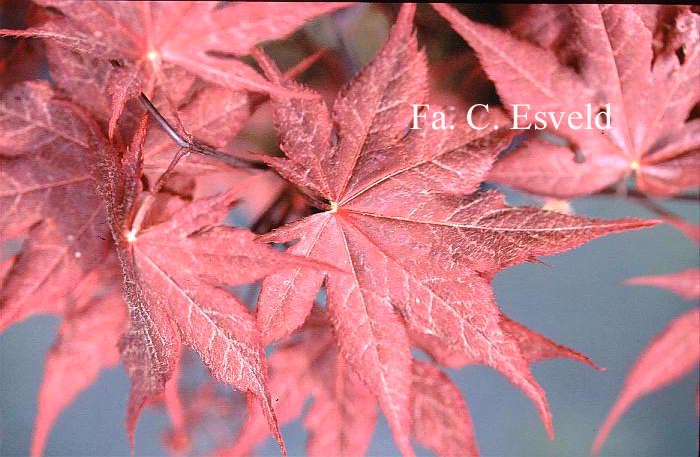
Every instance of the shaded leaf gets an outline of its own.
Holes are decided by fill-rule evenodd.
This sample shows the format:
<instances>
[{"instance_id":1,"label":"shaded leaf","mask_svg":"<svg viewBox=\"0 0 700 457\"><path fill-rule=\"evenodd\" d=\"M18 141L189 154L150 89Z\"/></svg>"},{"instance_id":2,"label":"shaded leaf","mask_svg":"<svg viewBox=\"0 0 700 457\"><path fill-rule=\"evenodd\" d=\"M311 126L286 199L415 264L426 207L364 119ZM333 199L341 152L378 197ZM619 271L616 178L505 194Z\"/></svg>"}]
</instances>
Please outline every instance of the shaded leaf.
<instances>
[{"instance_id":1,"label":"shaded leaf","mask_svg":"<svg viewBox=\"0 0 700 457\"><path fill-rule=\"evenodd\" d=\"M84 160L89 148L88 130L71 104L56 98L47 84L42 82L28 82L12 87L3 93L0 108L0 231L3 241L17 237L23 238L22 247L6 276L0 292L0 328L4 328L36 313L60 313L67 302L72 301L73 285L79 282L105 259L110 249L108 230L104 222L104 210L99 198L94 191L95 184L91 175L90 163Z\"/></svg>"},{"instance_id":2,"label":"shaded leaf","mask_svg":"<svg viewBox=\"0 0 700 457\"><path fill-rule=\"evenodd\" d=\"M1 30L1 34L43 38L48 42L48 54L53 73L59 85L72 93L86 106L108 118L110 138L115 133L117 121L129 100L144 92L152 94L157 87L170 97L179 93L175 100L180 101L194 81L193 74L234 91L247 90L264 92L281 90L239 60L211 56L209 52L228 53L243 57L253 44L266 40L282 38L315 16L344 7L349 4L318 3L301 7L295 4L232 5L221 7L215 2L114 2L39 0L39 4L59 10L65 17L53 17L41 25L25 30Z\"/></svg>"},{"instance_id":3,"label":"shaded leaf","mask_svg":"<svg viewBox=\"0 0 700 457\"><path fill-rule=\"evenodd\" d=\"M448 377L437 368L429 364L414 360L413 365L413 389L414 393L413 404L414 432L416 440L440 456L478 456L479 452L475 437L471 418L466 404L458 387L452 383Z\"/></svg>"},{"instance_id":4,"label":"shaded leaf","mask_svg":"<svg viewBox=\"0 0 700 457\"><path fill-rule=\"evenodd\" d=\"M284 448L270 403L265 381L266 368L259 336L254 320L243 303L222 287L255 281L274 271L302 263L309 266L309 261L297 260L256 242L251 231L221 225L236 197L235 190L187 204L165 205L166 217L157 217L154 195L138 190L146 127L143 122L129 149L121 161L112 146L104 142L93 145L103 156L98 166L101 176L100 193L104 199L124 278L124 291L130 314L130 327L122 341L121 352L133 383L127 425L131 437L140 410L147 399L162 392L172 373L181 342L195 349L216 379L257 396L280 444ZM179 197L170 197L177 203Z\"/></svg>"},{"instance_id":5,"label":"shaded leaf","mask_svg":"<svg viewBox=\"0 0 700 457\"><path fill-rule=\"evenodd\" d=\"M665 198L700 184L697 170L700 157L697 121L687 121L690 112L700 99L700 31L700 17L688 9L679 9L666 25L670 30L667 46L658 47L653 41L654 33L645 22L648 11L632 5L570 5L566 22L572 23L576 33L568 38L568 47L578 64L578 73L561 58L560 29L536 28L518 32L536 43L524 41L496 28L472 21L447 4L435 4L435 8L476 51L489 77L494 81L503 102L509 105L527 103L532 111L564 113L584 112L589 103L594 115L607 104L611 104L610 130L575 129L565 123L555 132L569 140L570 146L555 145L538 139L526 143L497 164L489 176L496 181L538 194L565 198L586 195L600 190L634 173L639 190ZM564 12L557 6L549 10L558 18ZM583 163L574 162L574 153L586 157ZM648 97L652 91L659 96Z\"/></svg>"}]
</instances>

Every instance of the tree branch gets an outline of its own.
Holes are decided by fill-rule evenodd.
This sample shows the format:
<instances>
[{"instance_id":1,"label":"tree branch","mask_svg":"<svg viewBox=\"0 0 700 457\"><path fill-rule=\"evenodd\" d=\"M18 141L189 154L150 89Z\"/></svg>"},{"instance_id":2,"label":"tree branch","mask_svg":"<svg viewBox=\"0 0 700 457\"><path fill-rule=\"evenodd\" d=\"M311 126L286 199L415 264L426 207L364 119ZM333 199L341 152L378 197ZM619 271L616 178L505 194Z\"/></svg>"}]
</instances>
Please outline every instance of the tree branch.
<instances>
[{"instance_id":1,"label":"tree branch","mask_svg":"<svg viewBox=\"0 0 700 457\"><path fill-rule=\"evenodd\" d=\"M637 190L631 189L626 189L621 192L616 188L610 187L604 189L597 193L590 195L593 196L617 196L623 198L629 198L647 200L651 200L650 196ZM700 194L680 194L672 197L668 200L693 201L697 202L700 201Z\"/></svg>"},{"instance_id":2,"label":"tree branch","mask_svg":"<svg viewBox=\"0 0 700 457\"><path fill-rule=\"evenodd\" d=\"M140 98L141 102L149 113L157 122L160 126L177 145L187 150L219 161L234 168L250 168L263 169L267 168L263 161L256 158L254 154L231 154L222 152L194 138L187 134L188 138L183 137L162 115L145 94L141 93Z\"/></svg>"}]
</instances>

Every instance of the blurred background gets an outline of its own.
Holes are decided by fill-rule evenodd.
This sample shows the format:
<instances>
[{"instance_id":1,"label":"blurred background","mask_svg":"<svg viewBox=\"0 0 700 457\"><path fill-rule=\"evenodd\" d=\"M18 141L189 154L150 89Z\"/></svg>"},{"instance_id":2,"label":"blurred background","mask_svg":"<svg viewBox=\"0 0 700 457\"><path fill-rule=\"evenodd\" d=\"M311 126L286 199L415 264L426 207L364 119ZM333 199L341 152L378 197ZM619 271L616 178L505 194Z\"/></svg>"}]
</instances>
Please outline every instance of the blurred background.
<instances>
[{"instance_id":1,"label":"blurred background","mask_svg":"<svg viewBox=\"0 0 700 457\"><path fill-rule=\"evenodd\" d=\"M500 375L486 367L474 366L448 372L461 388L470 409L480 450L484 456L587 456L595 434L614 401L625 377L641 350L670 320L696 305L661 289L625 286L620 283L631 276L670 273L699 265L698 246L667 224L655 228L597 239L569 253L543 259L546 264L530 264L514 267L497 276L494 287L499 304L508 315L551 338L584 353L608 370L599 372L570 360L551 360L535 364L533 371L548 395L554 419L555 440L549 441L532 403ZM332 96L339 84L368 62L386 37L392 6L360 5L312 22L288 40L265 47L283 67L289 67L320 47L330 49L325 65L315 65L300 80ZM28 455L37 398L43 371L43 359L54 338L59 319L41 315L14 326L0 336L0 456ZM617 424L603 450L603 456L695 456L698 451L698 417L695 403L699 375L696 369L692 375L637 402ZM129 382L122 366L102 373L99 380L62 413L52 432L44 454L58 456L129 456L124 421ZM446 77L433 87L433 96L457 104L497 100L493 86L480 75L480 71L465 43L423 6L419 12L419 38L428 50L433 70ZM164 442L169 420L160 408L148 408L141 417L136 436L136 455L157 456L168 454ZM600 218L655 217L632 201L608 196L576 200L572 207L577 214ZM254 118L236 141L242 145L271 150L276 149L276 139L264 112ZM384 418L380 418L368 455L389 456L397 454ZM473 17L500 25L507 24L514 8L468 6L463 9ZM281 428L291 456L304 454L305 431L298 421ZM700 212L697 202L673 202L664 205L692 223L698 223ZM204 455L212 444L207 430L200 431L189 455ZM204 377L196 357L189 357L184 378L190 381ZM509 203L541 205L541 201L507 190ZM260 455L278 456L278 446L270 440L259 448ZM240 396L230 392L231 408L246 407ZM236 423L220 424L229 428L233 440ZM341 77L332 76L333 67Z\"/></svg>"}]
</instances>

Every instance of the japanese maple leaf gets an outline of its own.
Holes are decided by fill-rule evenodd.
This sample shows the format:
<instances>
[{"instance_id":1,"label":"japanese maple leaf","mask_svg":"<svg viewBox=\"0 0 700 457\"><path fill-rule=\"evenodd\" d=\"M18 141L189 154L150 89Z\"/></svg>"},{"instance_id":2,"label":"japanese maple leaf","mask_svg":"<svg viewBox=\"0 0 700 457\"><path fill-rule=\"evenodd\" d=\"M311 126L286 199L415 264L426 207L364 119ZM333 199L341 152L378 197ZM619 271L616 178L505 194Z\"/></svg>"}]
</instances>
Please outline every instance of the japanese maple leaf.
<instances>
[{"instance_id":1,"label":"japanese maple leaf","mask_svg":"<svg viewBox=\"0 0 700 457\"><path fill-rule=\"evenodd\" d=\"M21 250L12 263L0 290L0 330L33 314L43 312L60 313L66 303L73 301L73 286L102 263L110 250L109 233L104 221L103 205L95 192L89 164L85 159L88 155L88 131L77 115L73 105L56 97L48 85L42 82L28 82L13 87L4 92L0 101L0 236L3 243L13 238L23 238Z\"/></svg>"},{"instance_id":2,"label":"japanese maple leaf","mask_svg":"<svg viewBox=\"0 0 700 457\"><path fill-rule=\"evenodd\" d=\"M142 92L152 94L155 88L161 88L167 96L180 100L193 83L195 75L238 92L243 89L261 92L280 90L239 60L214 57L209 52L239 56L247 54L250 47L258 42L285 37L309 19L348 5L340 3L286 4L267 3L255 4L240 3L221 7L218 2L111 2L56 0L37 0L37 4L58 9L64 16L26 30L4 30L0 33L16 36L41 37L49 41L48 54L54 78L59 86L76 96L76 100L98 113L104 113L110 120L110 137L116 128L116 122L128 101ZM107 107L104 94L111 98Z\"/></svg>"},{"instance_id":3,"label":"japanese maple leaf","mask_svg":"<svg viewBox=\"0 0 700 457\"><path fill-rule=\"evenodd\" d=\"M571 62L575 57L576 46L573 39L578 32L574 18L570 12L569 5L563 4L534 4L530 5L508 5L505 12L510 18L509 30L518 38L535 43L541 47L554 51L561 62ZM677 14L687 7L683 6L642 4L637 4L634 9L644 25L652 33L652 46L655 53L661 51L664 47L669 30L668 23L674 19Z\"/></svg>"},{"instance_id":4,"label":"japanese maple leaf","mask_svg":"<svg viewBox=\"0 0 700 457\"><path fill-rule=\"evenodd\" d=\"M99 192L105 203L108 223L112 232L123 274L124 296L129 309L130 325L120 344L123 359L132 381L132 386L127 423L131 440L139 412L146 400L162 392L166 381L170 378L182 342L196 351L216 379L257 397L284 452L284 448L269 401L265 379L265 360L255 321L245 306L222 286L252 282L282 268L311 263L290 256L254 241L254 235L248 230L220 225L225 218L236 195L236 189L188 204L175 196L160 204L151 193L140 193L139 186L146 125L143 121L128 150L121 158L112 145L95 135L93 145L99 159Z\"/></svg>"},{"instance_id":5,"label":"japanese maple leaf","mask_svg":"<svg viewBox=\"0 0 700 457\"><path fill-rule=\"evenodd\" d=\"M632 5L570 5L568 14L577 31L570 48L580 68L578 72L561 62L554 51L520 40L498 29L471 21L449 5L435 4L435 8L476 51L486 72L495 83L502 101L507 104L529 104L531 112L584 112L587 103L592 104L593 112L609 103L611 111L610 129L603 131L571 128L564 122L555 133L568 139L572 147L557 145L540 138L531 139L496 164L490 176L493 180L534 193L565 198L590 194L617 182L634 172L639 190L657 196L670 196L700 184L700 177L696 171L700 165L700 121L687 119L700 97L700 17L687 8L681 9L668 26L671 30L663 47L655 53L654 32L643 22L649 12ZM551 29L546 27L534 33L544 42L555 43ZM584 163L575 163L572 148L585 156Z\"/></svg>"},{"instance_id":6,"label":"japanese maple leaf","mask_svg":"<svg viewBox=\"0 0 700 457\"><path fill-rule=\"evenodd\" d=\"M630 278L625 281L625 284L632 285L640 285L658 287L671 291L687 300L696 300L700 299L700 269L696 268L689 269L674 273L663 275L642 276Z\"/></svg>"},{"instance_id":7,"label":"japanese maple leaf","mask_svg":"<svg viewBox=\"0 0 700 457\"><path fill-rule=\"evenodd\" d=\"M653 339L640 355L625 381L621 392L596 437L593 445L592 454L597 455L600 451L614 425L631 405L641 397L672 383L689 373L696 366L700 360L700 308L695 307L672 321L666 328Z\"/></svg>"},{"instance_id":8,"label":"japanese maple leaf","mask_svg":"<svg viewBox=\"0 0 700 457\"><path fill-rule=\"evenodd\" d=\"M319 287L325 280L329 313L344 359L376 396L402 453L410 456L411 342L430 351L442 348L444 361L459 366L468 363L486 363L504 374L534 400L549 432L551 420L544 393L530 373L528 355L520 348L518 340L502 327L503 319L494 299L490 281L501 269L545 255L560 253L604 234L650 226L655 222L637 220L599 221L528 208L509 208L499 192L475 193L499 151L507 146L510 134L503 128L492 134L471 130L447 109L446 129L409 129L413 115L411 105L426 102L426 63L412 30L413 6L403 6L389 37L372 62L340 92L330 113L321 99L276 98L276 121L286 158L268 160L282 175L302 189L321 212L266 234L262 239L282 243L297 240L289 252L329 263L353 274L319 273L302 267L266 278L258 304L258 322L267 342L284 337L304 321ZM283 81L278 70L262 53L256 53L260 64L273 81L301 90L296 84ZM425 113L430 120L436 109Z\"/></svg>"},{"instance_id":9,"label":"japanese maple leaf","mask_svg":"<svg viewBox=\"0 0 700 457\"><path fill-rule=\"evenodd\" d=\"M93 271L77 284L73 284L75 301L69 304L63 314L63 320L59 329L57 340L46 356L44 376L38 397L38 410L36 418L31 450L32 457L41 455L52 426L58 416L81 392L95 382L101 370L117 365L120 359L118 347L118 342L126 327L126 310L120 291L120 285L118 279L118 264L113 254L99 269Z\"/></svg>"},{"instance_id":10,"label":"japanese maple leaf","mask_svg":"<svg viewBox=\"0 0 700 457\"><path fill-rule=\"evenodd\" d=\"M365 454L375 427L376 417L376 401L373 396L338 354L327 317L320 308L314 308L310 317L291 342L277 349L270 359L270 389L275 402L275 410L282 423L301 417L306 398L311 397L312 403L303 420L308 435L306 450L309 456L360 456ZM412 371L413 399L412 398L413 436L417 441L441 455L478 455L469 413L459 390L437 367L414 359ZM218 455L247 455L269 435L263 413L257 408L252 410L233 447L219 450Z\"/></svg>"}]
</instances>

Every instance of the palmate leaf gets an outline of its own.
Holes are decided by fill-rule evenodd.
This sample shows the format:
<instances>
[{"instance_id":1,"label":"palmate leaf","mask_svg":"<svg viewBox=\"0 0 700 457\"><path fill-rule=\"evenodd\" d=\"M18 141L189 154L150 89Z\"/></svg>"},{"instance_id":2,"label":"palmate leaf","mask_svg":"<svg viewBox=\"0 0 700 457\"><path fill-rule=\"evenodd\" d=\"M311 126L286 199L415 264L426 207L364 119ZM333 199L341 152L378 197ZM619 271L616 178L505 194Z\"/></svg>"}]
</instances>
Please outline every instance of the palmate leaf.
<instances>
[{"instance_id":1,"label":"palmate leaf","mask_svg":"<svg viewBox=\"0 0 700 457\"><path fill-rule=\"evenodd\" d=\"M306 450L309 456L358 456L365 455L376 425L376 399L339 354L333 339L331 325L325 312L316 306L293 340L277 349L270 359L271 374L270 381L271 394L275 402L275 410L281 424L301 417L305 400L311 396L312 403L303 420L308 435ZM442 455L479 455L468 410L459 390L444 373L430 364L414 360L411 380L413 389L412 408L413 427L412 436L420 443ZM235 456L248 455L270 434L260 408L254 408L232 446L219 449L216 455Z\"/></svg>"},{"instance_id":2,"label":"palmate leaf","mask_svg":"<svg viewBox=\"0 0 700 457\"><path fill-rule=\"evenodd\" d=\"M482 188L482 181L493 178L534 192L573 195L594 192L634 172L642 191L665 197L695 184L697 120L688 119L689 107L696 102L697 19L688 7L540 7L540 25L530 16L512 27L517 36L542 47L536 51L489 28L450 17L463 34L469 26L482 47L498 40L504 49L477 50L505 100L519 90L542 108L565 109L590 101L612 100L616 129L610 137L562 131L572 145L555 147L532 139L493 166L495 159L512 141L505 115L493 109L488 119L499 131L472 131L455 109L430 103L426 58L413 32L414 6L403 6L387 41L374 59L342 89L330 109L318 93L290 80L320 53L284 75L262 51L252 51L267 78L240 60L255 43L286 36L309 19L345 6L338 4L309 5L133 2L81 2L40 0L27 30L0 31L11 36L40 37L49 62L51 82L26 82L4 90L0 104L0 281L0 330L35 313L55 313L62 318L58 339L47 356L31 453L39 455L60 412L121 356L132 381L127 425L131 441L140 410L149 400L165 401L173 422L172 446L184 452L189 430L204 413L218 414L222 401L211 396L194 410L177 398L178 366L183 345L195 349L215 379L247 393L248 419L234 444L220 451L242 455L272 433L285 451L277 425L301 416L307 398L312 402L304 417L310 455L363 455L369 446L380 406L404 455L413 455L411 440L441 455L479 454L469 412L460 392L441 368L480 363L497 369L532 399L551 435L551 419L545 394L529 370L532 362L562 356L595 366L586 356L553 341L504 315L495 302L490 282L502 269L574 248L598 236L652 225L656 222L632 219L603 221L529 208L511 208L499 192ZM286 180L230 167L231 163L186 153L163 132L138 121L144 109L133 99L143 90L182 136L225 148L262 100L250 133L258 137L271 111L284 156L257 156ZM639 395L690 363L685 360L665 372L654 366L632 376L616 414ZM233 202L250 195L255 232L278 228L257 239L250 231L222 224ZM631 282L670 288L691 298L696 271L676 275L636 278ZM227 287L257 280L263 283L255 317ZM420 114L446 113L447 129L411 129L414 104L427 104ZM533 96L517 64L523 52L538 61L539 94ZM642 98L651 83L674 100ZM322 63L328 69L343 59L340 47ZM573 162L571 148L581 148L587 161L581 166ZM323 311L313 305L322 286L328 299ZM268 377L264 345L281 342L272 352ZM288 254L265 246L264 242L288 243ZM31 75L19 71L0 79L8 83ZM640 49L626 48L625 41L642 36ZM694 237L694 229L658 212ZM424 350L430 362L414 359L414 349ZM563 64L584 55L577 71ZM225 420L234 423L234 407L229 404ZM271 94L271 104L249 91ZM13 70L10 60L0 63L0 71ZM647 105L659 102L658 120ZM599 52L600 43L609 43L613 52ZM512 183L498 173L515 173Z\"/></svg>"},{"instance_id":3,"label":"palmate leaf","mask_svg":"<svg viewBox=\"0 0 700 457\"><path fill-rule=\"evenodd\" d=\"M270 389L277 415L281 423L291 422L301 416L305 402L310 396L313 401L304 419L304 425L308 432L306 448L308 454L315 456L340 455L357 456L365 454L374 430L376 415L376 399L339 357L332 336L332 330L326 314L319 308L315 308L306 323L296 334L296 340L279 347L270 358ZM220 448L216 455L237 456L250 454L269 434L262 411L256 407L251 410L233 445Z\"/></svg>"},{"instance_id":4,"label":"palmate leaf","mask_svg":"<svg viewBox=\"0 0 700 457\"><path fill-rule=\"evenodd\" d=\"M496 164L490 175L490 179L524 190L543 195L567 198L594 193L634 173L638 189L648 194L667 197L700 185L700 175L696 172L700 163L700 133L698 120L688 120L691 111L700 99L700 16L686 8L679 8L663 26L666 39L662 46L655 45L653 28L648 24L653 16L645 6L623 5L571 5L567 7L548 7L544 10L558 18L544 27L516 28L520 35L548 48L519 39L499 29L472 21L449 5L435 4L435 8L474 49L505 105L528 103L531 111L584 112L587 102L597 109L609 103L611 108L610 130L575 130L564 124L553 133L569 139L571 147L558 145L539 138L531 139ZM568 37L568 47L561 44L561 24L568 21L576 32ZM578 72L561 61L562 53L578 63ZM575 162L572 149L586 157L583 163Z\"/></svg>"},{"instance_id":5,"label":"palmate leaf","mask_svg":"<svg viewBox=\"0 0 700 457\"><path fill-rule=\"evenodd\" d=\"M134 382L127 423L131 438L143 402L162 392L180 350L181 339L200 353L216 378L268 401L265 384L265 365L255 321L242 304L220 287L252 281L288 265L309 264L302 259L295 261L254 241L250 231L214 227L223 220L236 193L231 191L214 199L198 201L188 209L186 200L155 195L154 208L142 222L153 242L176 241L182 245L148 253L149 241L124 240L144 195L139 195L141 171L144 167L157 177L170 146L161 136L147 135L143 124L128 152L122 151L121 143L110 144L101 135L89 112L60 97L44 82L27 82L4 91L0 111L2 167L2 242L17 237L24 239L20 252L3 260L1 303L3 329L35 313L54 313L62 316L61 339L47 359L47 368L42 389L32 453L40 454L53 422L64 407L95 380L100 369L116 363L118 336L125 331L123 319L116 319L125 309L120 293L112 288L87 309L78 286L99 287L98 272L108 278L124 277L123 286L131 323L120 344L123 359ZM215 144L236 133L249 111L247 97L209 85L194 92L181 113L186 120L193 115L195 132ZM195 277L179 276L177 287L164 283L166 273L181 261L196 265ZM191 176L222 168L195 160L184 171ZM187 225L199 243L172 232ZM112 230L121 262L107 262L115 247L109 238ZM229 270L238 261L246 265L241 274ZM191 219L207 213L200 226ZM156 253L167 266L152 260ZM88 331L91 326L102 329L99 334ZM270 408L270 425L276 427ZM269 261L257 257L271 255Z\"/></svg>"},{"instance_id":6,"label":"palmate leaf","mask_svg":"<svg viewBox=\"0 0 700 457\"><path fill-rule=\"evenodd\" d=\"M85 389L91 386L96 380L101 370L115 366L120 362L120 356L117 344L126 327L126 311L120 291L119 277L115 274L118 267L115 256L111 255L100 267L89 274L81 281L74 285L73 301L68 304L54 345L47 353L42 384L38 396L38 408L32 440L31 455L37 457L41 455L54 422L65 408Z\"/></svg>"},{"instance_id":7,"label":"palmate leaf","mask_svg":"<svg viewBox=\"0 0 700 457\"><path fill-rule=\"evenodd\" d=\"M274 242L297 241L289 252L329 263L353 275L324 274L301 267L287 273L274 275L264 281L258 305L258 322L268 341L284 337L301 324L311 308L317 290L325 280L329 313L344 359L376 396L403 455L414 454L410 444L411 344L419 346L444 363L459 366L469 363L485 363L500 371L532 398L551 434L551 419L544 392L529 371L528 351L520 347L521 338L503 327L507 325L494 300L490 281L499 270L540 256L563 252L604 234L650 226L656 222L639 220L599 221L534 209L508 207L498 192L475 193L499 151L506 147L510 138L506 128L491 134L472 130L457 121L455 112L448 115L447 125L454 124L456 128L410 130L413 104L427 101L426 63L412 30L413 7L404 5L386 43L371 62L338 95L331 114L321 99L274 97L275 119L286 158L269 160L279 173L302 189L322 212L276 230L262 238ZM257 51L258 62L273 82L299 91L305 89L284 80L270 60ZM562 347L563 355L577 358L581 355ZM338 140L333 142L334 124Z\"/></svg>"},{"instance_id":8,"label":"palmate leaf","mask_svg":"<svg viewBox=\"0 0 700 457\"><path fill-rule=\"evenodd\" d=\"M0 34L45 39L53 77L59 86L71 93L78 102L109 119L110 137L114 134L118 120L129 101L143 92L153 95L157 88L161 94L176 102L181 101L193 85L195 76L237 92L244 90L266 92L280 90L247 65L235 58L221 58L221 53L239 57L247 54L251 46L261 41L283 38L314 17L349 5L345 3L280 4L266 3L255 5L242 3L220 7L219 2L112 2L57 0L37 0L38 4L58 10L63 15L53 17L41 24L26 30L1 30Z\"/></svg>"},{"instance_id":9,"label":"palmate leaf","mask_svg":"<svg viewBox=\"0 0 700 457\"><path fill-rule=\"evenodd\" d=\"M251 231L221 225L237 195L237 189L187 204L176 197L161 206L153 204L153 195L140 192L139 179L141 172L146 125L143 121L129 148L121 157L111 144L98 137L91 145L98 158L97 169L100 177L98 190L104 201L109 225L115 242L124 280L124 295L129 309L130 325L120 344L123 359L132 381L127 427L133 445L133 433L138 415L146 400L163 391L165 382L171 377L182 343L195 349L216 379L257 397L284 452L284 447L270 403L265 379L266 367L261 342L254 320L243 303L222 287L255 281L275 271L300 264L315 267L315 263L289 256L255 241Z\"/></svg>"},{"instance_id":10,"label":"palmate leaf","mask_svg":"<svg viewBox=\"0 0 700 457\"><path fill-rule=\"evenodd\" d=\"M88 162L83 159L88 155L89 131L78 119L74 105L55 97L53 90L44 82L27 82L13 87L3 92L0 102L0 233L4 242L14 238L23 238L22 247L9 267L0 292L0 330L38 312L60 314L68 303L73 301L73 286L101 264L110 252L108 230L104 221L104 209L94 190L95 185Z\"/></svg>"}]
</instances>

